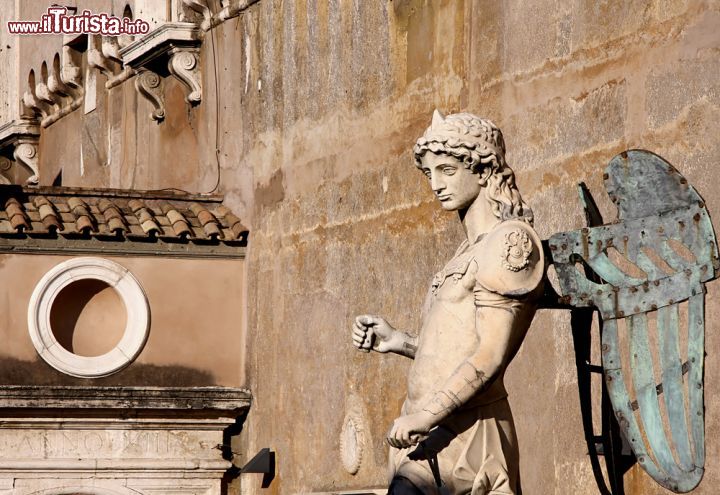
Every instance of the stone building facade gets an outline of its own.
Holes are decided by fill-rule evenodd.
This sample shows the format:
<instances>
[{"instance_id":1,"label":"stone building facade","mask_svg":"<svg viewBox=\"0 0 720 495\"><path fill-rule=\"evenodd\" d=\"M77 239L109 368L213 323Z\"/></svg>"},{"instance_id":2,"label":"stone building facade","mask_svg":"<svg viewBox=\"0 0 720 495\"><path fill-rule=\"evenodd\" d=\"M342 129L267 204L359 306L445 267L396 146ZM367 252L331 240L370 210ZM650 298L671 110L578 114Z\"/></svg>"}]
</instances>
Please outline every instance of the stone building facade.
<instances>
[{"instance_id":1,"label":"stone building facade","mask_svg":"<svg viewBox=\"0 0 720 495\"><path fill-rule=\"evenodd\" d=\"M82 238L49 254L2 254L0 273L5 283L0 370L5 387L3 413L52 444L64 411L80 426L59 457L74 457L85 442L101 454L85 449L74 492L60 491L50 475L32 488L39 493L178 493L171 483L148 484L148 472L197 473L203 461L218 483L207 489L241 493L370 493L383 487L387 476L384 436L404 399L407 363L393 356L361 355L351 345L348 328L355 313L381 313L399 328L416 331L423 296L440 260L448 259L463 237L453 217L442 212L412 161L411 146L427 125L433 110L474 112L490 118L502 128L520 191L533 209L541 238L585 225L575 183L585 180L608 220L615 214L603 191L602 171L613 155L630 148L651 149L675 165L704 198L715 222L720 203L713 190L720 145L715 131L720 123L720 5L710 0L585 1L383 0L135 0L76 0L77 8L148 20L153 31L133 39L53 35L19 36L0 30L0 171L6 183L23 185L18 202L24 208L39 186L42 196L59 202L69 187L87 190L86 202L101 214L99 200L110 194L124 214L133 193L145 202L169 201L186 212L208 194L221 229L233 228L216 210L221 204L248 228L247 246L228 246L228 256L203 243L181 257L167 249L149 256L124 235L106 257L96 248L90 255L110 259L132 272L150 300L152 319L147 345L126 369L104 378L71 378L40 360L29 336L25 317L33 289L52 268L88 249ZM520 442L524 493L600 494L583 424L575 346L567 310L541 310L506 377ZM707 296L706 474L696 493L712 494L719 481L720 369L715 358L720 285L710 283ZM188 425L187 464L117 468L121 459L165 458L156 446L137 454L113 425L121 403L133 410L139 424L122 431L160 435L157 417ZM239 474L212 444L218 436L238 468L264 447L275 451L275 475ZM638 466L627 463L616 480L627 494L665 494ZM48 4L6 0L2 6L2 20L38 20ZM28 468L0 460L0 490L19 495ZM100 293L83 324L112 321L111 296ZM600 377L594 377L595 432L600 434ZM9 436L0 428L3 445L35 441L34 435ZM202 421L215 421L210 438L198 437ZM90 423L78 400L102 412ZM596 327L590 363L600 364ZM67 386L81 386L76 397L61 395ZM104 452L97 438L120 446ZM103 468L105 481L87 489ZM48 416L56 423L20 420ZM41 413L43 404L54 404L52 413ZM204 493L197 485L182 493ZM50 81L56 73L63 88Z\"/></svg>"}]
</instances>

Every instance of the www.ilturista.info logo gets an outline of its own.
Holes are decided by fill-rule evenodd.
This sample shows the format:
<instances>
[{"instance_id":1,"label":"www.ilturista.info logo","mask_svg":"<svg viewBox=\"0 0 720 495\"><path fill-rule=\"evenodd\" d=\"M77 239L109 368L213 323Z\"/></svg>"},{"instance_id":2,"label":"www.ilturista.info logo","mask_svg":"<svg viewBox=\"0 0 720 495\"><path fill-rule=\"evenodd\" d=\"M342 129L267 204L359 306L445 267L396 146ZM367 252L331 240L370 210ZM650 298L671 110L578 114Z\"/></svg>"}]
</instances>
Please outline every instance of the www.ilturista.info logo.
<instances>
[{"instance_id":1,"label":"www.ilturista.info logo","mask_svg":"<svg viewBox=\"0 0 720 495\"><path fill-rule=\"evenodd\" d=\"M94 14L86 9L80 14L69 15L67 7L57 6L50 6L38 21L8 21L7 26L10 34L28 35L49 34L95 34L112 36L146 34L151 26L146 21L139 19L120 18L104 13Z\"/></svg>"}]
</instances>

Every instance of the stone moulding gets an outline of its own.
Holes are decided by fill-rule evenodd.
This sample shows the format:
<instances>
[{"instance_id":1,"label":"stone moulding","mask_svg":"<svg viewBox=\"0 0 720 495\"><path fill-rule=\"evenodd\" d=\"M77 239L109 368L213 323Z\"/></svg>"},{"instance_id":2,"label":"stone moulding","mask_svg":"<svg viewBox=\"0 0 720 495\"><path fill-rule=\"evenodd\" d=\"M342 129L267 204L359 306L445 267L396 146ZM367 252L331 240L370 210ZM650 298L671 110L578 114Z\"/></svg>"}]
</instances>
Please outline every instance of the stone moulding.
<instances>
[{"instance_id":1,"label":"stone moulding","mask_svg":"<svg viewBox=\"0 0 720 495\"><path fill-rule=\"evenodd\" d=\"M10 150L15 161L14 166L18 166L22 168L25 174L30 176L25 181L26 184L37 184L38 180L38 149L40 130L40 125L35 119L20 119L11 121L0 126L0 151L6 149ZM10 172L12 168L12 164L6 173ZM5 177L11 182L10 177Z\"/></svg>"},{"instance_id":2,"label":"stone moulding","mask_svg":"<svg viewBox=\"0 0 720 495\"><path fill-rule=\"evenodd\" d=\"M221 495L225 475L233 464L222 455L224 436L235 430L251 405L251 393L245 389L224 387L105 387L69 386L0 386L0 493L7 495L22 495L91 493L112 495L197 493L207 495Z\"/></svg>"},{"instance_id":3,"label":"stone moulding","mask_svg":"<svg viewBox=\"0 0 720 495\"><path fill-rule=\"evenodd\" d=\"M249 409L252 399L249 389L226 387L146 387L66 386L0 385L0 415L12 410L43 409L60 409L68 411L68 420L75 414L95 415L85 410L118 410L118 414L127 415L123 411L131 411L137 413L144 411L185 411L189 412L201 410L213 415L238 415ZM26 415L24 419L18 417L18 421L29 421Z\"/></svg>"},{"instance_id":4,"label":"stone moulding","mask_svg":"<svg viewBox=\"0 0 720 495\"><path fill-rule=\"evenodd\" d=\"M202 41L200 28L196 24L187 22L163 24L140 39L121 49L118 53L127 68L144 75L143 81L136 82L136 88L140 94L150 101L154 109L150 117L157 121L163 120L165 111L162 97L162 72L166 70L180 81L186 89L186 100L190 105L200 104L202 97L202 87L199 60L199 47Z\"/></svg>"}]
</instances>

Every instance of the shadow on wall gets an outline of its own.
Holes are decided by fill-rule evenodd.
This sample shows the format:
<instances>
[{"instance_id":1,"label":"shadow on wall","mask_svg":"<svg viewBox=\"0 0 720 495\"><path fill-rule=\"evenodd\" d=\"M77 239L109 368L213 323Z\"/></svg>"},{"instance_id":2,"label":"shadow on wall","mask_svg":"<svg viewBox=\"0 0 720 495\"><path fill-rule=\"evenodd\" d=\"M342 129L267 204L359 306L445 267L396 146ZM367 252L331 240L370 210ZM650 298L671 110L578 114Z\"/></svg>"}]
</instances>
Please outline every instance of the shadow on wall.
<instances>
[{"instance_id":1,"label":"shadow on wall","mask_svg":"<svg viewBox=\"0 0 720 495\"><path fill-rule=\"evenodd\" d=\"M124 370L108 377L93 379L76 378L64 375L52 368L39 358L33 361L24 361L8 357L0 359L0 385L45 385L86 386L90 385L105 386L159 386L178 387L211 386L216 385L215 379L211 373L181 366L163 366L134 363Z\"/></svg>"}]
</instances>

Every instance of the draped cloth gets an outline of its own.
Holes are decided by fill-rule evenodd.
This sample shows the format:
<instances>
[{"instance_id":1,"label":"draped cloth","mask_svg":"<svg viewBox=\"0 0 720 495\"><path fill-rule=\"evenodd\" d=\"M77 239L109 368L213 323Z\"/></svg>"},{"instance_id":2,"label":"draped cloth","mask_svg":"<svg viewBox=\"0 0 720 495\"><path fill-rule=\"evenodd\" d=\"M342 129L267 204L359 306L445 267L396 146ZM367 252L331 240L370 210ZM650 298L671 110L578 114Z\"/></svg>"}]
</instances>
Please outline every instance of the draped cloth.
<instances>
[{"instance_id":1,"label":"draped cloth","mask_svg":"<svg viewBox=\"0 0 720 495\"><path fill-rule=\"evenodd\" d=\"M512 417L507 398L503 398L489 404L465 410L459 410L430 432L429 438L419 445L403 449L390 448L390 467L392 475L406 478L426 495L520 495L519 482L517 441ZM439 488L431 466L434 462L443 485Z\"/></svg>"}]
</instances>

